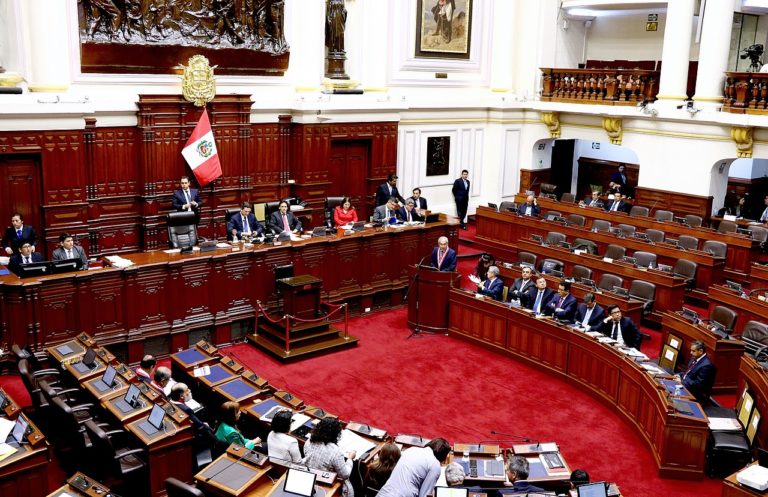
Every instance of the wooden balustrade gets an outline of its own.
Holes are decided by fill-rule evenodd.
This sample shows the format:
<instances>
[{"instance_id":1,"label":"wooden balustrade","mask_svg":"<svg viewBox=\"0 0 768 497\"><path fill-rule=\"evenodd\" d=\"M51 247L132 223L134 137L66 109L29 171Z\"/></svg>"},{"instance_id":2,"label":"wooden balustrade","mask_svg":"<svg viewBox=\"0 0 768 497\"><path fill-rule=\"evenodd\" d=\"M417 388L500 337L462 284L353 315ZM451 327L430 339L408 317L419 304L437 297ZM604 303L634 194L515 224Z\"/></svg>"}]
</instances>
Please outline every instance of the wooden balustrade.
<instances>
[{"instance_id":1,"label":"wooden balustrade","mask_svg":"<svg viewBox=\"0 0 768 497\"><path fill-rule=\"evenodd\" d=\"M726 72L726 78L724 91L723 110L725 112L744 114L768 114L768 73L744 72Z\"/></svg>"},{"instance_id":2,"label":"wooden balustrade","mask_svg":"<svg viewBox=\"0 0 768 497\"><path fill-rule=\"evenodd\" d=\"M542 91L541 100L591 104L616 105L635 105L640 102L647 101L655 101L658 90L659 71L646 70L610 69L574 69L540 68L542 72Z\"/></svg>"}]
</instances>

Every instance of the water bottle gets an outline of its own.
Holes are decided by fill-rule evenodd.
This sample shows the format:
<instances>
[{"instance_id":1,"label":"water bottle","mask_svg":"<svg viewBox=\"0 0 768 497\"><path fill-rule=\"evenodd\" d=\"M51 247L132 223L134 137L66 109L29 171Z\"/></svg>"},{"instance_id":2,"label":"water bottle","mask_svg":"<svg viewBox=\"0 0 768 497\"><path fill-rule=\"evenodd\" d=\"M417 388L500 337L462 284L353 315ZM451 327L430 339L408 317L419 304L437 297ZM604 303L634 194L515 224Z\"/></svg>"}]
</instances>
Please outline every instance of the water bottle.
<instances>
[{"instance_id":1,"label":"water bottle","mask_svg":"<svg viewBox=\"0 0 768 497\"><path fill-rule=\"evenodd\" d=\"M675 387L674 391L674 395L675 397L679 397L682 395L683 391L683 386L680 384L676 384Z\"/></svg>"}]
</instances>

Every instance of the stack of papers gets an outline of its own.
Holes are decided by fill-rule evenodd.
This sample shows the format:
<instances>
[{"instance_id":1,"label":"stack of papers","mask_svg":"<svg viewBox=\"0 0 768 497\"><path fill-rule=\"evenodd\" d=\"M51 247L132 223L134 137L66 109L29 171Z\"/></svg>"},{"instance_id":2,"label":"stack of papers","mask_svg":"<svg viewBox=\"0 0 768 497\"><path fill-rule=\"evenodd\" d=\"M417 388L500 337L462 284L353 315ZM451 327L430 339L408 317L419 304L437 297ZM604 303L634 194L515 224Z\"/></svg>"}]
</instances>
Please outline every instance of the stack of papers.
<instances>
[{"instance_id":1,"label":"stack of papers","mask_svg":"<svg viewBox=\"0 0 768 497\"><path fill-rule=\"evenodd\" d=\"M738 419L734 418L708 417L708 422L710 430L717 431L741 431L742 427Z\"/></svg>"},{"instance_id":2,"label":"stack of papers","mask_svg":"<svg viewBox=\"0 0 768 497\"><path fill-rule=\"evenodd\" d=\"M127 268L135 264L131 261L119 256L106 256L106 258L110 263L113 267L122 268Z\"/></svg>"},{"instance_id":3,"label":"stack of papers","mask_svg":"<svg viewBox=\"0 0 768 497\"><path fill-rule=\"evenodd\" d=\"M668 373L667 372L653 363L646 363L648 362L640 364L642 368L654 374L659 374L663 375Z\"/></svg>"},{"instance_id":4,"label":"stack of papers","mask_svg":"<svg viewBox=\"0 0 768 497\"><path fill-rule=\"evenodd\" d=\"M364 454L375 448L377 445L367 440L348 429L343 429L338 445L344 453L348 453L352 451L356 451L356 459L358 459Z\"/></svg>"},{"instance_id":5,"label":"stack of papers","mask_svg":"<svg viewBox=\"0 0 768 497\"><path fill-rule=\"evenodd\" d=\"M0 461L1 461L10 456L16 453L16 448L4 443L0 443Z\"/></svg>"}]
</instances>

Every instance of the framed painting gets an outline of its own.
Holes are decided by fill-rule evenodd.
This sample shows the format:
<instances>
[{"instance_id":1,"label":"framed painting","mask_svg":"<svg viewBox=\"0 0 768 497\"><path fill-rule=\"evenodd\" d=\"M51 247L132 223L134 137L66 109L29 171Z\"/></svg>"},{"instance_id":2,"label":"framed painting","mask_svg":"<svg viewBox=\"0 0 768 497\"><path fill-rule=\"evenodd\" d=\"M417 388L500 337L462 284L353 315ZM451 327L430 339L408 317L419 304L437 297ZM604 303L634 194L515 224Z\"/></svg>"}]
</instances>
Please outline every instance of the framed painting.
<instances>
[{"instance_id":1,"label":"framed painting","mask_svg":"<svg viewBox=\"0 0 768 497\"><path fill-rule=\"evenodd\" d=\"M470 47L472 19L472 0L417 0L417 15L415 56L419 58L470 59Z\"/></svg>"},{"instance_id":2,"label":"framed painting","mask_svg":"<svg viewBox=\"0 0 768 497\"><path fill-rule=\"evenodd\" d=\"M450 160L450 136L442 136L436 137L427 137L427 147L426 176L439 176L449 174Z\"/></svg>"}]
</instances>

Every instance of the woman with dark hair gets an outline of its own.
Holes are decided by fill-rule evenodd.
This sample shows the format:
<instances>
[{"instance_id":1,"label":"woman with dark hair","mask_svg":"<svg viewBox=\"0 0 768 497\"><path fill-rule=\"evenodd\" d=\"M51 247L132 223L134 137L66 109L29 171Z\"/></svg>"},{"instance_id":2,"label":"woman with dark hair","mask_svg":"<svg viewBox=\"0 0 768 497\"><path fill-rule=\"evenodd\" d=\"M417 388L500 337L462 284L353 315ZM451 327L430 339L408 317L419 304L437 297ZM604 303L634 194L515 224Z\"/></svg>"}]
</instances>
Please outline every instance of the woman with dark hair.
<instances>
[{"instance_id":1,"label":"woman with dark hair","mask_svg":"<svg viewBox=\"0 0 768 497\"><path fill-rule=\"evenodd\" d=\"M292 411L285 409L276 413L273 418L271 425L272 430L269 434L267 440L268 454L270 458L297 463L301 462L301 454L299 448L298 441L293 437L289 435L292 417Z\"/></svg>"},{"instance_id":2,"label":"woman with dark hair","mask_svg":"<svg viewBox=\"0 0 768 497\"><path fill-rule=\"evenodd\" d=\"M364 481L364 485L366 494L369 490L378 492L389 478L397 462L400 458L401 452L397 445L390 443L386 443L382 447L378 454L378 459L372 464L367 469Z\"/></svg>"},{"instance_id":3,"label":"woman with dark hair","mask_svg":"<svg viewBox=\"0 0 768 497\"><path fill-rule=\"evenodd\" d=\"M340 205L335 207L334 212L334 222L337 227L359 221L357 215L355 208L351 206L351 201L349 197L344 197Z\"/></svg>"},{"instance_id":4,"label":"woman with dark hair","mask_svg":"<svg viewBox=\"0 0 768 497\"><path fill-rule=\"evenodd\" d=\"M483 253L480 257L476 266L473 274L482 281L487 280L487 275L488 269L492 266L496 265L494 256L487 253Z\"/></svg>"},{"instance_id":5,"label":"woman with dark hair","mask_svg":"<svg viewBox=\"0 0 768 497\"><path fill-rule=\"evenodd\" d=\"M215 432L216 438L220 441L229 444L235 443L249 449L253 449L257 445L261 444L261 438L257 438L250 440L245 438L236 426L238 420L240 416L240 406L238 402L229 401L222 404L220 416L220 421Z\"/></svg>"},{"instance_id":6,"label":"woman with dark hair","mask_svg":"<svg viewBox=\"0 0 768 497\"><path fill-rule=\"evenodd\" d=\"M337 444L341 434L341 425L338 419L327 417L320 421L312 432L310 440L304 445L305 456L302 462L309 467L324 471L336 472L338 478L343 481L343 497L354 497L353 488L349 479L352 471L353 461L356 455L354 451L345 455Z\"/></svg>"}]
</instances>

